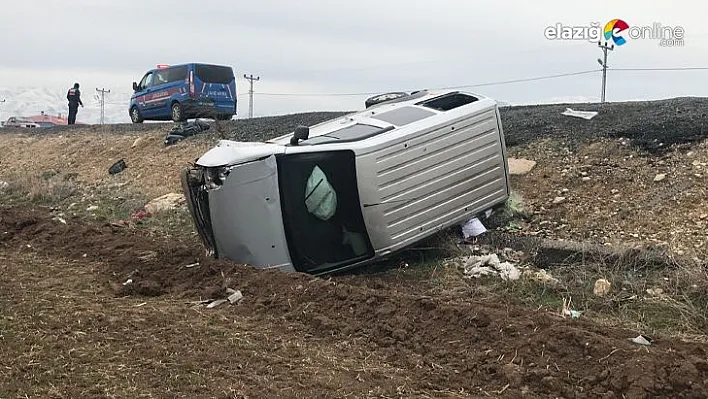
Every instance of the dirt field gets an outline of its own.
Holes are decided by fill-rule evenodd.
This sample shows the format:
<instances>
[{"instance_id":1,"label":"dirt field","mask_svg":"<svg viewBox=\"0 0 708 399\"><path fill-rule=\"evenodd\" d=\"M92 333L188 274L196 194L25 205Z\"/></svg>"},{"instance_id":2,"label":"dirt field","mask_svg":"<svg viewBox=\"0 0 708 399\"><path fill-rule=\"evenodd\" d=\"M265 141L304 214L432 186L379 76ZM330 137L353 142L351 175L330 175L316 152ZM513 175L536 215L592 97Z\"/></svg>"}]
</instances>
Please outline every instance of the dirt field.
<instances>
[{"instance_id":1,"label":"dirt field","mask_svg":"<svg viewBox=\"0 0 708 399\"><path fill-rule=\"evenodd\" d=\"M162 142L170 125L103 127L46 131L42 136L9 130L0 135L0 360L0 398L109 397L207 397L230 398L291 397L428 397L631 398L656 397L701 398L708 397L708 296L705 174L708 163L704 99L679 99L657 103L609 104L591 121L562 116L565 105L505 109L502 113L510 154L538 162L530 174L512 177L515 216L499 220L479 248L460 246L450 231L385 263L347 274L320 278L300 274L253 270L249 267L206 258L183 208L156 214L140 224L121 227L110 224L128 217L156 196L179 191L177 171L223 137L250 140L280 135L300 123L312 124L332 114L312 114L225 123L203 135L165 148ZM520 251L514 259L526 271L546 270L556 281L467 279L453 260L472 251L498 251L507 246ZM242 291L243 300L208 309L202 301L227 298L230 289ZM578 320L561 316L562 301L572 297L572 308L582 312ZM598 298L592 291L599 277L612 282L610 293ZM122 157L128 166L121 174L108 175L108 167ZM628 341L641 333L653 339L649 347ZM595 105L569 107L576 109L598 109ZM619 245L635 250L620 253Z\"/></svg>"}]
</instances>

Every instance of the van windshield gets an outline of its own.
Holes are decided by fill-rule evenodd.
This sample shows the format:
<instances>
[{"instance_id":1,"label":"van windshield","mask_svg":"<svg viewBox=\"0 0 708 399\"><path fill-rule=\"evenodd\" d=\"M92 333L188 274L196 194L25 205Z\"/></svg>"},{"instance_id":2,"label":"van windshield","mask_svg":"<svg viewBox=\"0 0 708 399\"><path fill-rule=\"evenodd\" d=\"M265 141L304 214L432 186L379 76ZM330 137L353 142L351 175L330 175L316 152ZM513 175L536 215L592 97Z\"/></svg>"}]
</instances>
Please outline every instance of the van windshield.
<instances>
[{"instance_id":1,"label":"van windshield","mask_svg":"<svg viewBox=\"0 0 708 399\"><path fill-rule=\"evenodd\" d=\"M234 74L232 68L224 66L206 65L197 65L195 71L198 79L205 83L217 83L226 84L231 83L235 79Z\"/></svg>"}]
</instances>

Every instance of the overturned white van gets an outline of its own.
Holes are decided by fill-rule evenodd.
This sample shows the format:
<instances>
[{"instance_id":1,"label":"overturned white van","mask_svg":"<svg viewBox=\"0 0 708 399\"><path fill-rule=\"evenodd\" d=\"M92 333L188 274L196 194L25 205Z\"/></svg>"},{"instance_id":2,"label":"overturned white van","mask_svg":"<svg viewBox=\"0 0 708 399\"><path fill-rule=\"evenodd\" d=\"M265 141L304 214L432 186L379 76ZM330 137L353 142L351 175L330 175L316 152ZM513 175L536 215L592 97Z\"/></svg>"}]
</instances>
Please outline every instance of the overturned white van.
<instances>
[{"instance_id":1,"label":"overturned white van","mask_svg":"<svg viewBox=\"0 0 708 399\"><path fill-rule=\"evenodd\" d=\"M300 127L294 132L266 142L241 142L222 140L182 173L182 183L192 217L209 255L263 268L277 268L314 274L323 274L360 266L382 258L454 225L458 225L487 211L504 205L510 193L508 167L503 130L496 101L479 95L458 91L430 92L423 90L369 106L364 110L308 127Z\"/></svg>"}]
</instances>

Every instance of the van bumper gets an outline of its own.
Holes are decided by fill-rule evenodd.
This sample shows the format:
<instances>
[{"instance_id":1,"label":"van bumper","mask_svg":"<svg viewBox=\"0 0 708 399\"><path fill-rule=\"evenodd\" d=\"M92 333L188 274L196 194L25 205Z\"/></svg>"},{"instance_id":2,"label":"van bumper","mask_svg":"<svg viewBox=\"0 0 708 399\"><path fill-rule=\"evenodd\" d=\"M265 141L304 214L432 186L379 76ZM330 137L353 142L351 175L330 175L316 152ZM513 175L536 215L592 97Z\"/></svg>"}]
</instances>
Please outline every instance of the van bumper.
<instances>
[{"instance_id":1,"label":"van bumper","mask_svg":"<svg viewBox=\"0 0 708 399\"><path fill-rule=\"evenodd\" d=\"M226 116L230 115L232 116L236 114L235 103L231 104L223 104L208 100L198 100L190 99L182 102L183 111L188 118L197 118L201 117L206 118L211 118L217 116Z\"/></svg>"}]
</instances>

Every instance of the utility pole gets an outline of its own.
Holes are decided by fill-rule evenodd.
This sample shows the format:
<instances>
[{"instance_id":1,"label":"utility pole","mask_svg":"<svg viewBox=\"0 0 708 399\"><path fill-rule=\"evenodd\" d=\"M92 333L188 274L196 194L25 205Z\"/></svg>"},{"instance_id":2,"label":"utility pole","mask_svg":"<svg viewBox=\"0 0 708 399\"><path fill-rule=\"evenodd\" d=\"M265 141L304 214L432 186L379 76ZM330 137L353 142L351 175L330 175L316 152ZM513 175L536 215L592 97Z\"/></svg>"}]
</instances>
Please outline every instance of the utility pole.
<instances>
[{"instance_id":1,"label":"utility pole","mask_svg":"<svg viewBox=\"0 0 708 399\"><path fill-rule=\"evenodd\" d=\"M6 99L2 99L4 100L0 101L0 105L1 105L6 102ZM3 122L1 116L0 119L0 126L3 126L1 125L5 122ZM1 110L1 106L0 108Z\"/></svg>"},{"instance_id":2,"label":"utility pole","mask_svg":"<svg viewBox=\"0 0 708 399\"><path fill-rule=\"evenodd\" d=\"M607 70L608 66L607 64L608 50L611 51L614 49L614 44L608 47L606 41L603 46L599 40L598 43L598 47L602 49L604 56L602 60L598 58L598 62L602 67L602 84L601 99L601 103L605 103L606 91L606 82Z\"/></svg>"},{"instance_id":3,"label":"utility pole","mask_svg":"<svg viewBox=\"0 0 708 399\"><path fill-rule=\"evenodd\" d=\"M105 95L106 93L110 93L110 90L105 90L104 88L100 89L96 88L97 92L101 93L100 104L101 107L100 124L103 125L105 121L105 114L104 110L105 100Z\"/></svg>"},{"instance_id":4,"label":"utility pole","mask_svg":"<svg viewBox=\"0 0 708 399\"><path fill-rule=\"evenodd\" d=\"M255 77L251 74L252 75L248 76L244 74L244 78L248 80L249 80L250 84L249 95L249 118L253 118L253 85L254 81L259 81L261 77Z\"/></svg>"}]
</instances>

